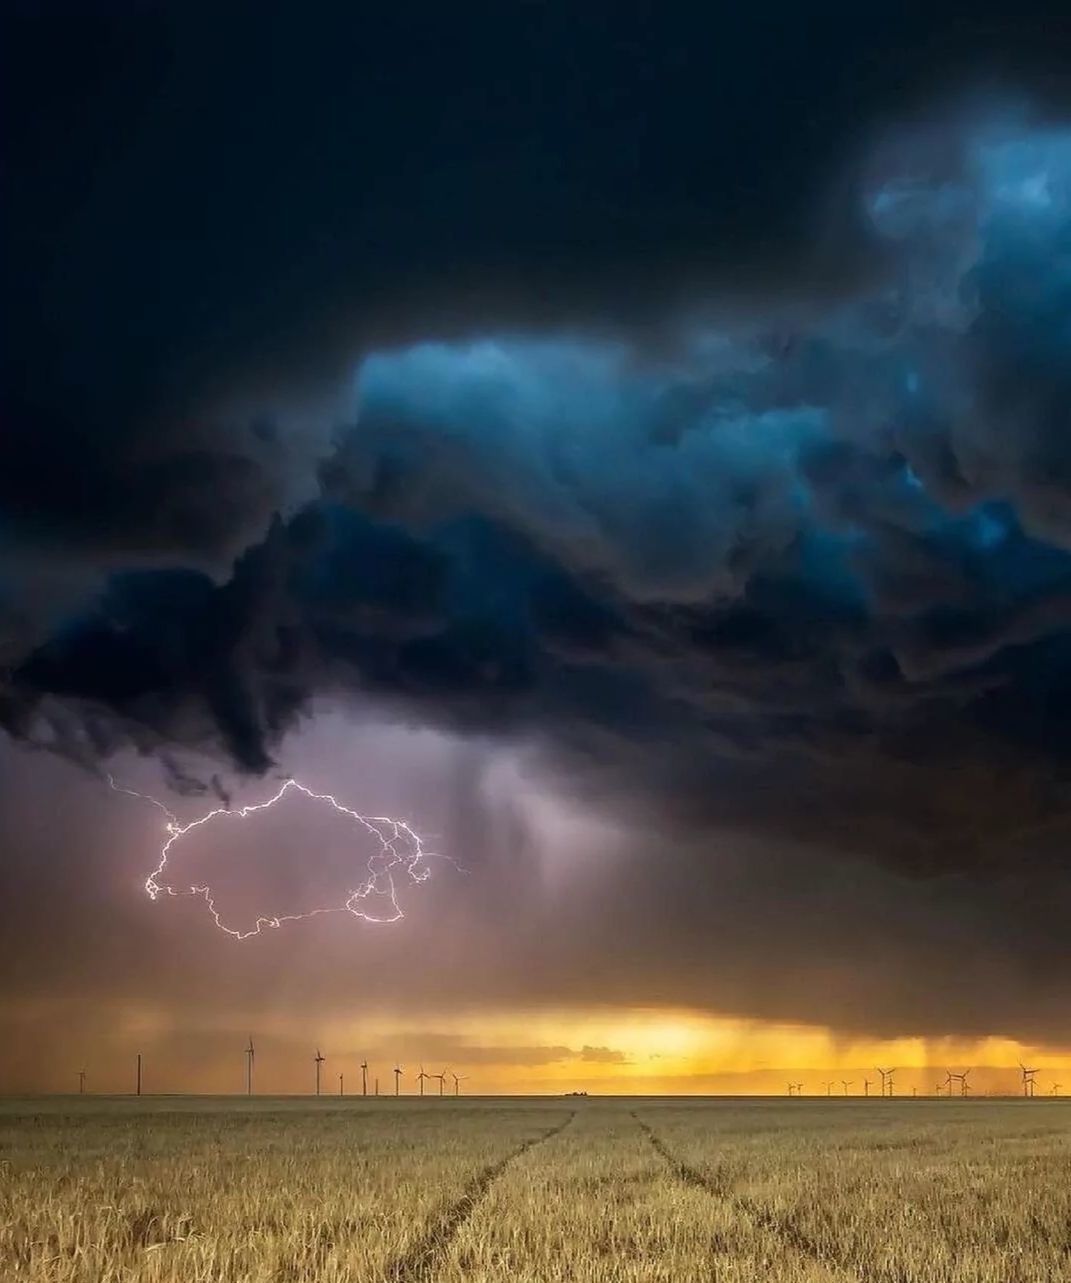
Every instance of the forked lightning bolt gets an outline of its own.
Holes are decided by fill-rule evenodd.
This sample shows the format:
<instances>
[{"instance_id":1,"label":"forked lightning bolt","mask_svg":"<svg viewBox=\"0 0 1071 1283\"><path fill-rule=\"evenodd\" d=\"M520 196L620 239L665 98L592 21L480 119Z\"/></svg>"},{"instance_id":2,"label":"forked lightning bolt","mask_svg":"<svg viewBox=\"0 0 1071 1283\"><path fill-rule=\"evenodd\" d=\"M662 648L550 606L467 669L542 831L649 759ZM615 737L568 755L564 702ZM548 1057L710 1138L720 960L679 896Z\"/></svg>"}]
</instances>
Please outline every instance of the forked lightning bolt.
<instances>
[{"instance_id":1,"label":"forked lightning bolt","mask_svg":"<svg viewBox=\"0 0 1071 1283\"><path fill-rule=\"evenodd\" d=\"M283 923L331 913L347 912L369 922L385 923L397 921L404 916L397 899L396 874L415 884L425 881L430 873L426 860L439 857L424 850L420 836L405 822L385 816L365 816L340 803L331 795L316 792L292 778L286 780L273 796L262 802L231 810L221 806L186 824L182 824L169 808L153 796L121 786L109 774L108 781L112 790L151 803L164 814L167 838L160 851L158 863L145 880L145 891L153 901L163 894L174 896L199 896L205 900L217 928L240 941L260 934L264 928L277 928ZM306 911L257 918L254 926L244 931L225 925L209 885L176 887L163 880L172 848L186 835L219 817L241 820L272 807L292 790L326 804L352 820L378 841L379 847L367 861L368 876L348 896L343 904L314 908ZM362 904L372 894L386 897L392 909L386 917L363 911Z\"/></svg>"}]
</instances>

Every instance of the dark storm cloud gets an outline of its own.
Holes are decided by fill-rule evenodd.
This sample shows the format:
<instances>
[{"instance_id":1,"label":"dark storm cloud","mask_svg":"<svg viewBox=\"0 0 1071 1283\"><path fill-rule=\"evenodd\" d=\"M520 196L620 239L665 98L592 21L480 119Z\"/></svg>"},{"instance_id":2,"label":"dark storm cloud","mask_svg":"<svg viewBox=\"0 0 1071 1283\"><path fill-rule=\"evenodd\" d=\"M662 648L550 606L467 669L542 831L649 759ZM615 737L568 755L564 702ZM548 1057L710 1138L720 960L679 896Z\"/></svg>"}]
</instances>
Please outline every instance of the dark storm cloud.
<instances>
[{"instance_id":1,"label":"dark storm cloud","mask_svg":"<svg viewBox=\"0 0 1071 1283\"><path fill-rule=\"evenodd\" d=\"M986 887L970 938L994 938L992 887L1026 861L1049 877L1064 866L1071 687L1071 460L1065 438L1071 275L1071 134L1058 121L983 105L929 112L894 130L886 119L976 71L1010 66L1036 80L1060 48L1057 27L1031 48L1015 27L765 12L659 26L645 6L615 6L612 23L541 6L523 14L361 16L361 31L328 33L260 14L255 22L155 7L116 18L24 9L8 92L21 96L12 185L12 337L5 354L5 428L0 444L0 722L14 737L97 764L124 743L167 755L179 791L201 788L178 761L188 745L259 773L313 697L361 698L411 721L541 742L562 786L673 838L684 887L701 883L711 854L701 835L743 830L892 869ZM636 938L664 946L689 905L668 899L654 924L639 914ZM738 888L734 903L755 914L763 896ZM681 992L703 990L679 958ZM665 890L635 879L636 904ZM774 983L749 973L752 995Z\"/></svg>"},{"instance_id":2,"label":"dark storm cloud","mask_svg":"<svg viewBox=\"0 0 1071 1283\"><path fill-rule=\"evenodd\" d=\"M499 323L657 329L684 301L709 300L713 286L751 295L782 291L787 278L833 293L865 267L865 237L847 201L835 200L835 254L814 252L815 210L829 181L891 107L981 72L1063 70L1060 19L1050 20L1040 40L1027 24L965 4L921 20L882 4L857 18L774 4L736 12L644 4L491 6L409 6L300 21L278 8L43 3L7 7L6 102L4 429L0 490L4 540L77 550L97 567L142 555L222 568L307 481L320 447L293 441L333 411L298 412L363 349L433 333L466 333Z\"/></svg>"},{"instance_id":3,"label":"dark storm cloud","mask_svg":"<svg viewBox=\"0 0 1071 1283\"><path fill-rule=\"evenodd\" d=\"M366 356L356 377L357 419L336 432L317 498L240 556L225 584L193 569L128 571L15 668L6 721L17 733L77 752L99 752L127 733L144 746L218 741L242 767L265 770L274 744L312 694L355 692L452 728L542 736L582 786L658 808L670 822L754 825L922 869L1022 859L1021 834L1064 824L1071 565L1062 532L1071 519L1060 454L1064 340L1071 290L1060 256L1071 225L1071 132L1003 114L914 128L875 152L856 195L885 269L850 296L759 325L682 317L672 350L577 336L425 343Z\"/></svg>"}]
</instances>

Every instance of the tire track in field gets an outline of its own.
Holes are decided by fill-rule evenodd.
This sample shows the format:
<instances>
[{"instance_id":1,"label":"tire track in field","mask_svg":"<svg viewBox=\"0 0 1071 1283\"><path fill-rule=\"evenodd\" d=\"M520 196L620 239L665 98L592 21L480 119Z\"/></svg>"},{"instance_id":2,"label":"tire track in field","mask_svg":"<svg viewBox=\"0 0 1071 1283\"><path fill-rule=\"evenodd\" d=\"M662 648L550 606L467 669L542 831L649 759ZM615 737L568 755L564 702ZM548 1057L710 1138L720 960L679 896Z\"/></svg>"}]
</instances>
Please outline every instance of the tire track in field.
<instances>
[{"instance_id":1,"label":"tire track in field","mask_svg":"<svg viewBox=\"0 0 1071 1283\"><path fill-rule=\"evenodd\" d=\"M532 1148L545 1142L564 1131L574 1120L577 1111L572 1111L565 1120L539 1135L527 1140L496 1162L482 1169L470 1182L461 1198L443 1210L415 1243L389 1266L383 1277L391 1283L417 1283L428 1278L432 1267L442 1259L456 1235L475 1210L492 1184L507 1167Z\"/></svg>"},{"instance_id":2,"label":"tire track in field","mask_svg":"<svg viewBox=\"0 0 1071 1283\"><path fill-rule=\"evenodd\" d=\"M873 1271L842 1253L832 1251L815 1241L794 1223L747 1198L731 1193L731 1182L713 1180L672 1153L649 1125L634 1112L630 1115L637 1123L655 1151L682 1182L699 1189L729 1204L733 1210L748 1217L760 1228L776 1236L799 1254L825 1267L831 1267L853 1276L863 1283L888 1283L897 1276Z\"/></svg>"}]
</instances>

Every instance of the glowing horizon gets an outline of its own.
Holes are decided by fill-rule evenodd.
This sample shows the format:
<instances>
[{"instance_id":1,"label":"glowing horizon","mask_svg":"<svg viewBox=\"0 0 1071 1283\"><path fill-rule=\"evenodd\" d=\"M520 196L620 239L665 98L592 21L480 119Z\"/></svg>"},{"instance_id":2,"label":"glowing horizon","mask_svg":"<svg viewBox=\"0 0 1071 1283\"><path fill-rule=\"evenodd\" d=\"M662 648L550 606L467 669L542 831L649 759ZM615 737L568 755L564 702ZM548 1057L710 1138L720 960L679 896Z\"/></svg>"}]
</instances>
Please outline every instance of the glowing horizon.
<instances>
[{"instance_id":1,"label":"glowing horizon","mask_svg":"<svg viewBox=\"0 0 1071 1283\"><path fill-rule=\"evenodd\" d=\"M331 1074L343 1071L356 1084L361 1060L369 1061L369 1093L378 1074L381 1095L393 1095L393 1068L402 1065L401 1095L416 1096L416 1069L451 1070L465 1077L464 1091L476 1095L538 1095L580 1090L603 1095L786 1095L788 1082L804 1082L804 1097L826 1097L826 1081L834 1082L830 1095L859 1097L879 1094L878 1066L896 1069L894 1095L932 1096L948 1072L970 1071L972 1094L1021 1094L1020 1062L1038 1070L1037 1095L1047 1095L1055 1082L1071 1094L1071 1048L1031 1044L1007 1038L850 1038L829 1029L667 1010L601 1011L500 1012L440 1017L437 1021L373 1017L358 1021L325 1021L319 1032L282 1015L251 1020L257 1047L256 1093L266 1095L311 1095L313 1050L322 1048ZM87 1070L90 1091L125 1093L135 1050L144 1053L147 1091L165 1094L244 1094L246 1037L215 1021L196 1032L183 1030L163 1012L140 1007L117 1012L113 1032L74 1058ZM54 1064L33 1075L1 1081L0 1091L69 1091L74 1071L64 1074Z\"/></svg>"}]
</instances>

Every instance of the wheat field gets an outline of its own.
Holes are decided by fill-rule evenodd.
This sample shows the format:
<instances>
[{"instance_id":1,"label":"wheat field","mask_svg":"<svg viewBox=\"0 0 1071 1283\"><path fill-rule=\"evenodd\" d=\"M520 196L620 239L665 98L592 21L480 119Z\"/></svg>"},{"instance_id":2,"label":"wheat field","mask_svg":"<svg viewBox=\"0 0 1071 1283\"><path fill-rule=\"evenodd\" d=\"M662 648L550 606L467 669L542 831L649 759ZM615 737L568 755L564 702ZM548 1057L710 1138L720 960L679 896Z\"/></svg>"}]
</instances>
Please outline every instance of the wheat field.
<instances>
[{"instance_id":1,"label":"wheat field","mask_svg":"<svg viewBox=\"0 0 1071 1283\"><path fill-rule=\"evenodd\" d=\"M1071 1279L1071 1106L1058 1101L538 1099L315 1100L86 1097L0 1103L0 1278L6 1283L416 1283L420 1281L510 1283L709 1280L727 1283L1051 1283Z\"/></svg>"}]
</instances>

